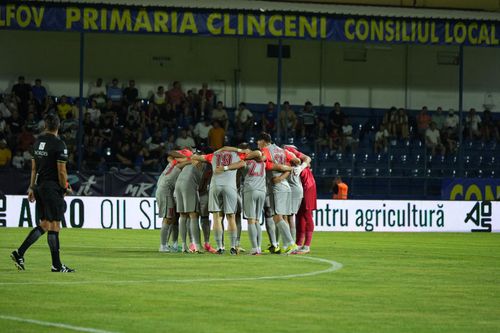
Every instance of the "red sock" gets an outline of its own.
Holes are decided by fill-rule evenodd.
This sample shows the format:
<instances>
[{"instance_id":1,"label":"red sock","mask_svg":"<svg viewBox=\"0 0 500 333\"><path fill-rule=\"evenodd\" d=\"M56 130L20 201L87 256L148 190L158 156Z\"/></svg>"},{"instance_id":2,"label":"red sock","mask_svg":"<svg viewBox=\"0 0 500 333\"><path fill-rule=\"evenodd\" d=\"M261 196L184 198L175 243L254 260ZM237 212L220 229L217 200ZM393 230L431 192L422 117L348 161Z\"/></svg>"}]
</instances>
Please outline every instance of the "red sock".
<instances>
[{"instance_id":1,"label":"red sock","mask_svg":"<svg viewBox=\"0 0 500 333\"><path fill-rule=\"evenodd\" d=\"M304 219L306 220L305 231L305 246L310 246L312 240L312 236L314 229L314 223L312 217L312 212L311 210L307 210L306 212L305 210Z\"/></svg>"},{"instance_id":2,"label":"red sock","mask_svg":"<svg viewBox=\"0 0 500 333\"><path fill-rule=\"evenodd\" d=\"M298 246L302 246L304 244L306 228L306 223L305 212L307 212L303 209L303 205L301 205L296 215L296 243Z\"/></svg>"}]
</instances>

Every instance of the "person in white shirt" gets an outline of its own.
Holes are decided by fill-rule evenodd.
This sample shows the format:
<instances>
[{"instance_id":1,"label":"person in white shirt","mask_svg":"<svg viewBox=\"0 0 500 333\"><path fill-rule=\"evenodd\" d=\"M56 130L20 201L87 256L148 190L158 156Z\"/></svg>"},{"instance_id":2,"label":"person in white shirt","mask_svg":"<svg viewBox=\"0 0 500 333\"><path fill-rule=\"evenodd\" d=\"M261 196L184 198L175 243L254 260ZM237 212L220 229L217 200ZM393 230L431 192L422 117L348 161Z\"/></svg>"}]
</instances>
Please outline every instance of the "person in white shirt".
<instances>
[{"instance_id":1,"label":"person in white shirt","mask_svg":"<svg viewBox=\"0 0 500 333\"><path fill-rule=\"evenodd\" d=\"M195 126L193 132L196 141L197 141L198 145L208 145L208 135L210 130L213 126L211 124L209 119L205 117L200 120Z\"/></svg>"},{"instance_id":2,"label":"person in white shirt","mask_svg":"<svg viewBox=\"0 0 500 333\"><path fill-rule=\"evenodd\" d=\"M472 140L480 138L481 136L480 126L481 120L480 116L477 114L475 109L471 108L465 120L465 127L467 131L468 138Z\"/></svg>"},{"instance_id":3,"label":"person in white shirt","mask_svg":"<svg viewBox=\"0 0 500 333\"><path fill-rule=\"evenodd\" d=\"M355 140L353 137L353 128L351 124L349 122L349 118L345 117L343 122L341 135L342 139L342 150L345 151L345 148L354 146Z\"/></svg>"},{"instance_id":4,"label":"person in white shirt","mask_svg":"<svg viewBox=\"0 0 500 333\"><path fill-rule=\"evenodd\" d=\"M100 107L104 106L104 105L106 101L105 96L106 98L106 88L104 84L103 86L103 82L102 78L98 78L95 84L90 87L88 95L89 98L96 100L98 106Z\"/></svg>"},{"instance_id":5,"label":"person in white shirt","mask_svg":"<svg viewBox=\"0 0 500 333\"><path fill-rule=\"evenodd\" d=\"M186 129L182 129L181 134L175 141L175 146L180 149L188 148L191 149L195 147L196 145L194 139L190 136L188 136L188 133Z\"/></svg>"},{"instance_id":6,"label":"person in white shirt","mask_svg":"<svg viewBox=\"0 0 500 333\"><path fill-rule=\"evenodd\" d=\"M431 122L430 127L426 130L425 135L426 147L431 150L433 156L435 155L437 150L439 150L440 151L442 155L444 155L446 150L444 146L441 141L441 136L440 131L436 128L436 124L433 122Z\"/></svg>"},{"instance_id":7,"label":"person in white shirt","mask_svg":"<svg viewBox=\"0 0 500 333\"><path fill-rule=\"evenodd\" d=\"M244 141L248 130L252 129L253 119L253 115L251 111L247 109L245 103L241 102L238 108L235 112L235 117L234 121L235 129L235 134L236 138L240 141Z\"/></svg>"},{"instance_id":8,"label":"person in white shirt","mask_svg":"<svg viewBox=\"0 0 500 333\"><path fill-rule=\"evenodd\" d=\"M374 151L375 153L379 153L383 151L386 152L387 150L387 145L389 136L389 132L388 131L382 123L380 126L379 132L378 130L375 135Z\"/></svg>"},{"instance_id":9,"label":"person in white shirt","mask_svg":"<svg viewBox=\"0 0 500 333\"><path fill-rule=\"evenodd\" d=\"M18 150L12 160L12 165L17 169L23 169L25 161L22 154L22 151Z\"/></svg>"},{"instance_id":10,"label":"person in white shirt","mask_svg":"<svg viewBox=\"0 0 500 333\"><path fill-rule=\"evenodd\" d=\"M459 119L459 118L455 113L453 109L450 109L448 113L448 117L445 119L444 124L444 128L449 129L456 130L458 129Z\"/></svg>"},{"instance_id":11,"label":"person in white shirt","mask_svg":"<svg viewBox=\"0 0 500 333\"><path fill-rule=\"evenodd\" d=\"M101 112L97 105L97 102L94 100L91 101L91 106L87 108L86 112L90 114L90 118L93 123L98 124L100 123L100 121Z\"/></svg>"}]
</instances>

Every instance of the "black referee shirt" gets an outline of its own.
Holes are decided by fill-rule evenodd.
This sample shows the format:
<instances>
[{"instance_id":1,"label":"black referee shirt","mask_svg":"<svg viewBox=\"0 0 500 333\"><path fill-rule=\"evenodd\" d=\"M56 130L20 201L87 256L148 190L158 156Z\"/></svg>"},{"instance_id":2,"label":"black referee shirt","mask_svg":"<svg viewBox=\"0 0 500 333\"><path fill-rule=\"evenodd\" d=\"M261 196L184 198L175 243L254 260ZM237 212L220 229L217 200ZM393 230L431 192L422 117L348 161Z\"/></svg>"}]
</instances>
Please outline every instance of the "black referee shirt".
<instances>
[{"instance_id":1,"label":"black referee shirt","mask_svg":"<svg viewBox=\"0 0 500 333\"><path fill-rule=\"evenodd\" d=\"M34 145L33 157L36 164L36 175L35 184L39 185L47 181L52 181L59 182L58 174L57 163L67 163L68 155L66 144L59 138L52 134L45 133L39 136Z\"/></svg>"}]
</instances>

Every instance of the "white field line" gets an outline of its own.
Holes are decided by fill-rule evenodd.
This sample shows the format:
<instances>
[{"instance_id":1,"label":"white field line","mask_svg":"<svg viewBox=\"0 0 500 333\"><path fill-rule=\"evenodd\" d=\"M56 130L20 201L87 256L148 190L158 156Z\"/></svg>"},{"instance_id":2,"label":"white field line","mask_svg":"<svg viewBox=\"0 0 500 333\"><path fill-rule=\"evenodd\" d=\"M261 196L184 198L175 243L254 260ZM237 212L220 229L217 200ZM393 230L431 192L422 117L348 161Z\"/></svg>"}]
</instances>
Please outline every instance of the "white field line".
<instances>
[{"instance_id":1,"label":"white field line","mask_svg":"<svg viewBox=\"0 0 500 333\"><path fill-rule=\"evenodd\" d=\"M20 282L0 282L0 286L17 285L72 285L95 284L133 284L156 283L172 282L173 283L188 283L207 282L230 281L244 281L267 280L273 280L288 279L314 276L334 272L340 270L343 266L342 264L335 261L321 258L299 255L295 255L294 258L314 261L329 264L328 268L321 270L304 273L281 275L275 275L255 277L239 277L217 278L180 279L165 279L143 280L118 280L98 281L94 280L84 281L42 281Z\"/></svg>"},{"instance_id":2,"label":"white field line","mask_svg":"<svg viewBox=\"0 0 500 333\"><path fill-rule=\"evenodd\" d=\"M61 323L50 322L18 317L10 316L0 315L0 319L20 322L43 326L54 327L81 332L98 333L114 333L112 332L98 329L75 326Z\"/></svg>"}]
</instances>

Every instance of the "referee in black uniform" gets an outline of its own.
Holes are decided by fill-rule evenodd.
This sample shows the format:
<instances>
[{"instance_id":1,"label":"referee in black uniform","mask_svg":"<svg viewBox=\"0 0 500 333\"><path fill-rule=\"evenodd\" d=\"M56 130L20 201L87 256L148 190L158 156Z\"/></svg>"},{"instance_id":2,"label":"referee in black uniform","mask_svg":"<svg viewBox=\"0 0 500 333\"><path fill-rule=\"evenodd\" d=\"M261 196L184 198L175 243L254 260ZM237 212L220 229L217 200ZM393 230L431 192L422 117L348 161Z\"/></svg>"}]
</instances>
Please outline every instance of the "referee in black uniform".
<instances>
[{"instance_id":1,"label":"referee in black uniform","mask_svg":"<svg viewBox=\"0 0 500 333\"><path fill-rule=\"evenodd\" d=\"M60 224L64 214L65 208L64 195L70 191L67 180L67 175L66 164L68 155L66 145L62 140L58 138L58 132L60 121L57 115L50 113L45 118L45 132L39 136L34 145L30 185L28 191L28 198L30 202L36 201L36 210L41 222L36 228L32 229L22 244L17 250L12 252L11 257L16 266L19 270L24 270L24 255L28 248L33 244L46 232L48 233L47 237L52 259L52 272L64 272L62 273L74 272L74 270L61 263L59 252L59 238Z\"/></svg>"}]
</instances>

